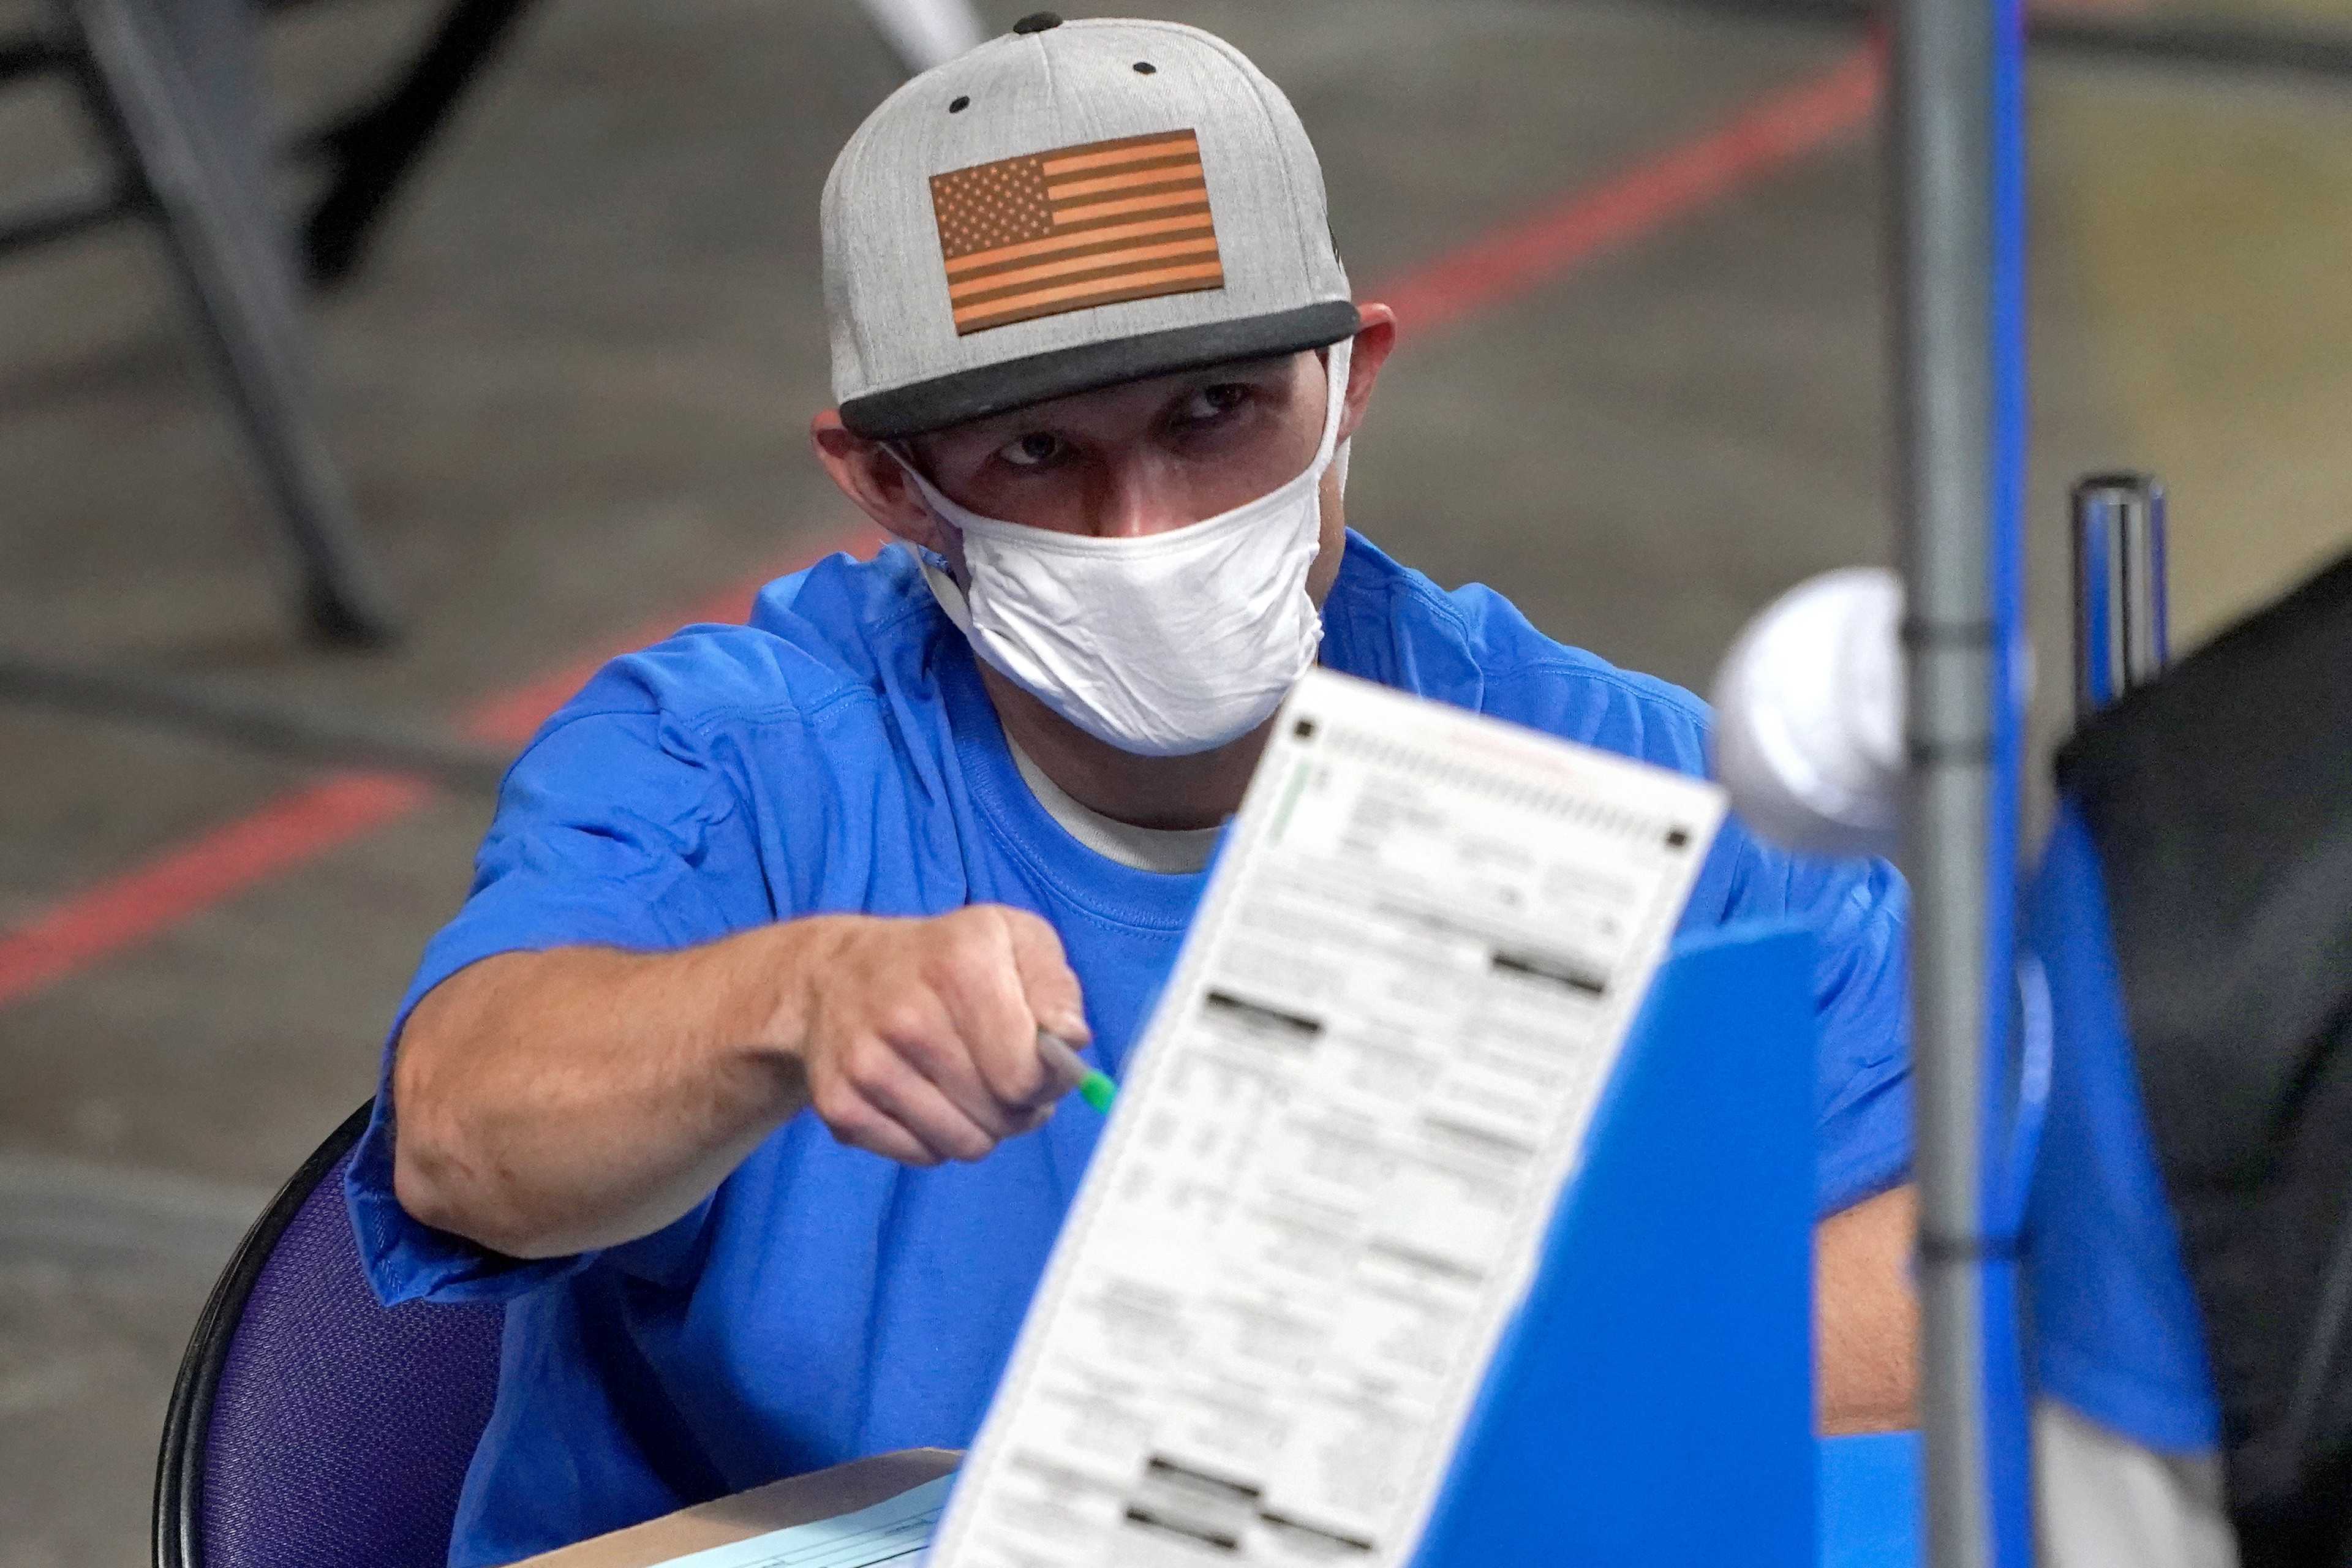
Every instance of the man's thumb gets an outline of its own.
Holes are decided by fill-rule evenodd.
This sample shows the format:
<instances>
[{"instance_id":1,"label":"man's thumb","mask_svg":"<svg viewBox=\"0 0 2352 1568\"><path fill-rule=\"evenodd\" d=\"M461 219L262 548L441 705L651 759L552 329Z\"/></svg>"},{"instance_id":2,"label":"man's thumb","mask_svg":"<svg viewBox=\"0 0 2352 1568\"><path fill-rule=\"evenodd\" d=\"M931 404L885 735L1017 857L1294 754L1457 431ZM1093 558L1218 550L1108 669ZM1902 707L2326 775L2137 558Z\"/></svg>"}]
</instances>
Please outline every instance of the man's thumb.
<instances>
[{"instance_id":1,"label":"man's thumb","mask_svg":"<svg viewBox=\"0 0 2352 1568\"><path fill-rule=\"evenodd\" d=\"M1007 910L1008 925L1013 956L1024 997L1040 1027L1076 1046L1091 1040L1078 980L1067 963L1058 936L1045 921L1024 910Z\"/></svg>"}]
</instances>

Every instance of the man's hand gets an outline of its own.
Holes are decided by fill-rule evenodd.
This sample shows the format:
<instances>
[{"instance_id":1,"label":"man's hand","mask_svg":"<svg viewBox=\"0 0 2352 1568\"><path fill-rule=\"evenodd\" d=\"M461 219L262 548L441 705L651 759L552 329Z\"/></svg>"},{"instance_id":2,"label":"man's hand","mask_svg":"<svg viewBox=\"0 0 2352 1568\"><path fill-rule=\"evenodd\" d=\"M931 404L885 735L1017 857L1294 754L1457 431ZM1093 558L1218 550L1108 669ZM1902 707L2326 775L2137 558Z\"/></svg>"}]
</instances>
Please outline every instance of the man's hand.
<instances>
[{"instance_id":1,"label":"man's hand","mask_svg":"<svg viewBox=\"0 0 2352 1568\"><path fill-rule=\"evenodd\" d=\"M798 1048L814 1110L840 1141L914 1166L981 1159L1003 1141L1033 1131L1050 1116L1055 1101L1071 1088L1038 1051L1041 1028L1077 1046L1088 1037L1077 984L1052 927L1034 913L982 904L924 921L845 917L828 958L812 973Z\"/></svg>"},{"instance_id":2,"label":"man's hand","mask_svg":"<svg viewBox=\"0 0 2352 1568\"><path fill-rule=\"evenodd\" d=\"M981 1158L1003 1140L1035 1128L1067 1088L1037 1049L1040 1027L1076 1043L1088 1038L1076 984L1051 927L1034 915L999 906L976 906L932 919L816 915L751 930L701 947L652 955L582 946L502 953L459 971L420 1001L401 1034L394 1071L395 1194L415 1218L516 1257L563 1256L634 1240L687 1214L777 1126L811 1106L841 1141L916 1165Z\"/></svg>"}]
</instances>

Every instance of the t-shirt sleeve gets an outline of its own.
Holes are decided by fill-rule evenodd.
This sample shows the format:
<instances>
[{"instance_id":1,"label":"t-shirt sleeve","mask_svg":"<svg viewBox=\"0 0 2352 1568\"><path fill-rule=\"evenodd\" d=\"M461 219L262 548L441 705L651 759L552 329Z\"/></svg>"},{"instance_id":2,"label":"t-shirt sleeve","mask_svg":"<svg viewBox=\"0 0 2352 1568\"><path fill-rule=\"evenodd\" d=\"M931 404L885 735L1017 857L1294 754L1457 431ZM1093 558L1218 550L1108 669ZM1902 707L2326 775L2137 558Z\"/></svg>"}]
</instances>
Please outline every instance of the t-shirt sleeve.
<instances>
[{"instance_id":1,"label":"t-shirt sleeve","mask_svg":"<svg viewBox=\"0 0 2352 1568\"><path fill-rule=\"evenodd\" d=\"M1819 1031L1815 1094L1818 1212L1826 1216L1901 1184L1909 1171L1911 1142L1906 938L1908 891L1898 871L1882 859L1831 860L1798 856L1759 842L1734 817L1726 821L1685 909L1685 930L1749 920L1799 924L1813 932L1819 952L1813 991ZM1491 682L1483 706L1501 717L1696 776L1709 776L1708 710L1696 698L1652 679L1608 668L1587 657L1562 653Z\"/></svg>"},{"instance_id":2,"label":"t-shirt sleeve","mask_svg":"<svg viewBox=\"0 0 2352 1568\"><path fill-rule=\"evenodd\" d=\"M2143 1446L2167 1453L2200 1452L2219 1443L2221 1424L2202 1326L2141 1103L2100 868L2088 834L2072 808L2063 805L2027 902L2024 938L2048 984L2053 1036L2049 1096L2026 1214L2025 1274L2034 1305L2032 1363L2042 1391Z\"/></svg>"},{"instance_id":3,"label":"t-shirt sleeve","mask_svg":"<svg viewBox=\"0 0 2352 1568\"><path fill-rule=\"evenodd\" d=\"M1829 860L1794 855L1758 842L1734 819L1726 822L1710 869L1694 898L1694 912L1714 901L1722 921L1754 920L1790 921L1813 931L1818 946L1813 991L1818 1032L1815 1102L1817 1209L1825 1217L1902 1184L1909 1172L1911 1153L1906 934L1908 889L1897 870L1882 859ZM1709 900L1710 880L1721 889Z\"/></svg>"},{"instance_id":4,"label":"t-shirt sleeve","mask_svg":"<svg viewBox=\"0 0 2352 1568\"><path fill-rule=\"evenodd\" d=\"M478 858L470 894L457 915L429 943L386 1037L373 1119L355 1151L346 1178L346 1194L370 1282L383 1300L508 1299L582 1267L587 1257L525 1262L416 1222L397 1202L392 1183L397 1111L390 1093L394 1048L415 1003L458 970L499 953L578 945L664 952L708 942L773 918L753 831L723 770L706 756L692 731L656 709L568 711L551 721L510 769ZM658 1235L629 1247L660 1251Z\"/></svg>"}]
</instances>

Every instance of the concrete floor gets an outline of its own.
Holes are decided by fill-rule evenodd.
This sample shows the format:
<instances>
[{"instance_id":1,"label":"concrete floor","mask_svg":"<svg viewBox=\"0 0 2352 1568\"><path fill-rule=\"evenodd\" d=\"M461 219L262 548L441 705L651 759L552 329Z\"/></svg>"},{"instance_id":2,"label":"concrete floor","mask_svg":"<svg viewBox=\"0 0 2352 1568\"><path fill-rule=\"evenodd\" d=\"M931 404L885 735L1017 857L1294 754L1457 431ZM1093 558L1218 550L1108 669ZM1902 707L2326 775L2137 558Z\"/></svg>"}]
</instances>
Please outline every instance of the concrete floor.
<instances>
[{"instance_id":1,"label":"concrete floor","mask_svg":"<svg viewBox=\"0 0 2352 1568\"><path fill-rule=\"evenodd\" d=\"M467 707L842 535L853 520L803 449L806 416L827 400L814 205L831 155L897 72L844 0L570 0L540 15L436 160L362 280L320 308L317 345L332 436L378 555L411 614L409 640L376 658L319 651L290 628L266 522L185 342L150 238L129 227L0 265L0 648L202 681L211 690L332 706L357 721L432 730ZM1888 453L1877 154L1862 132L1399 351L1353 468L1350 521L1442 581L1498 584L1555 635L1673 679L1699 684L1744 616L1803 574L1886 554ZM110 1568L141 1560L154 1439L173 1366L213 1271L260 1198L371 1087L380 1029L422 942L461 896L487 801L460 794L430 801L0 1009L0 1568ZM2063 488L2087 468L2148 463L2174 481L2179 607L2195 633L2352 539L2341 506L2352 405L2352 104L2340 85L2072 61L2037 73L2035 174L2035 599L2046 734L2064 721ZM1638 5L1537 0L1169 0L1145 8L1223 32L1291 92L1322 151L1340 246L1365 295L1486 231L1568 195L1835 64L1854 41L1836 32ZM0 932L311 783L316 773L192 736L0 706ZM272 34L272 74L291 121L350 98L420 24L421 9L381 0L298 14ZM64 101L45 87L0 97L0 202L81 154Z\"/></svg>"}]
</instances>

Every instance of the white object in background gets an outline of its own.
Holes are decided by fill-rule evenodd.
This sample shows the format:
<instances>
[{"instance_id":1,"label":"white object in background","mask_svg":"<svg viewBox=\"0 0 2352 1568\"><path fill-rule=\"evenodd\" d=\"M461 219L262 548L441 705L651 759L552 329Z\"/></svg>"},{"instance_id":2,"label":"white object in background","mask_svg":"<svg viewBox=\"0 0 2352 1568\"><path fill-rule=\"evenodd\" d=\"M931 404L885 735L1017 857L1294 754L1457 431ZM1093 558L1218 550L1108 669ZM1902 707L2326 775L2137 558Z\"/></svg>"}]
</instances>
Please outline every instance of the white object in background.
<instances>
[{"instance_id":1,"label":"white object in background","mask_svg":"<svg viewBox=\"0 0 2352 1568\"><path fill-rule=\"evenodd\" d=\"M1891 854L1898 839L1904 765L1905 681L1899 632L1905 599L1898 576L1883 568L1847 568L1815 576L1782 595L1750 622L1728 652L1716 679L1715 766L1735 810L1759 835L1793 849L1829 855Z\"/></svg>"},{"instance_id":2,"label":"white object in background","mask_svg":"<svg viewBox=\"0 0 2352 1568\"><path fill-rule=\"evenodd\" d=\"M959 1568L1143 1568L1211 1562L1254 1568L1400 1568L1411 1559L1502 1331L1534 1275L1553 1205L1578 1164L1585 1128L1721 819L1722 792L1687 777L1319 669L1298 683L1274 729L1161 999L1126 1068L1124 1083L933 1547L932 1562Z\"/></svg>"},{"instance_id":3,"label":"white object in background","mask_svg":"<svg viewBox=\"0 0 2352 1568\"><path fill-rule=\"evenodd\" d=\"M2039 1507L2036 1532L2039 1561L2054 1568L2238 1568L2239 1556L2226 1506L2221 1461L2213 1451L2162 1452L2149 1449L2051 1398L2037 1400L2033 1415L2033 1456Z\"/></svg>"},{"instance_id":4,"label":"white object in background","mask_svg":"<svg viewBox=\"0 0 2352 1568\"><path fill-rule=\"evenodd\" d=\"M864 9L913 76L956 57L983 41L988 34L967 0L864 0Z\"/></svg>"}]
</instances>

